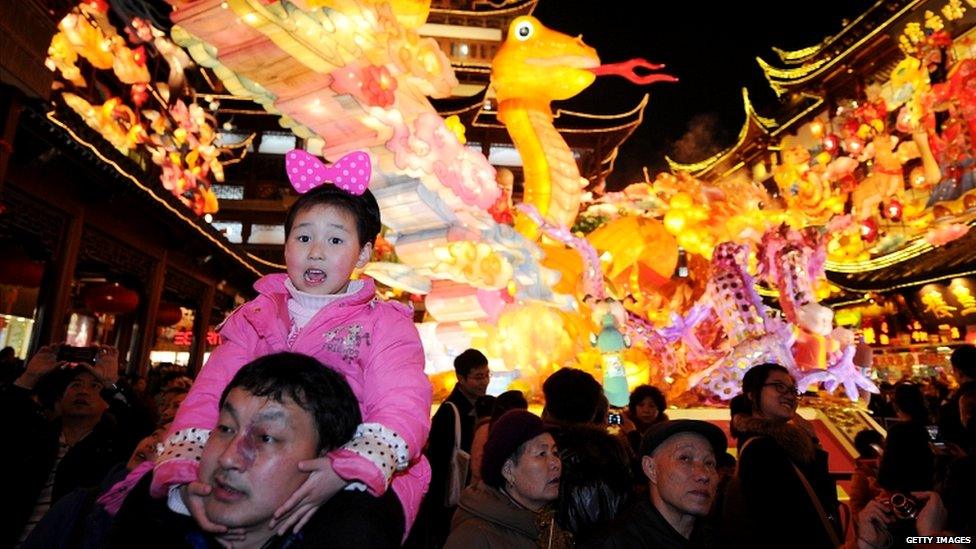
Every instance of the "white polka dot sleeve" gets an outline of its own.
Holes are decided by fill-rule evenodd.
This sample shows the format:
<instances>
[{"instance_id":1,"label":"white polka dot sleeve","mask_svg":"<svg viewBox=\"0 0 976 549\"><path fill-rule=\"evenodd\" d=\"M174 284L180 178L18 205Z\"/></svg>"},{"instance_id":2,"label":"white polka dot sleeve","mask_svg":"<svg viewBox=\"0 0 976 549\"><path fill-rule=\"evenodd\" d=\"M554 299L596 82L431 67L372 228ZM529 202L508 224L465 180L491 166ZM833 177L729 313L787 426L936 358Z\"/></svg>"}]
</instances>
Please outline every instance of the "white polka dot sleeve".
<instances>
[{"instance_id":1,"label":"white polka dot sleeve","mask_svg":"<svg viewBox=\"0 0 976 549\"><path fill-rule=\"evenodd\" d=\"M210 434L212 430L197 428L191 428L178 431L171 435L165 442L161 453L156 462L160 463L170 460L186 460L199 461Z\"/></svg>"},{"instance_id":2,"label":"white polka dot sleeve","mask_svg":"<svg viewBox=\"0 0 976 549\"><path fill-rule=\"evenodd\" d=\"M409 467L408 445L404 439L392 430L378 423L364 423L359 425L352 439L343 446L344 450L350 451L372 462L383 474L388 484L394 473L405 469Z\"/></svg>"}]
</instances>

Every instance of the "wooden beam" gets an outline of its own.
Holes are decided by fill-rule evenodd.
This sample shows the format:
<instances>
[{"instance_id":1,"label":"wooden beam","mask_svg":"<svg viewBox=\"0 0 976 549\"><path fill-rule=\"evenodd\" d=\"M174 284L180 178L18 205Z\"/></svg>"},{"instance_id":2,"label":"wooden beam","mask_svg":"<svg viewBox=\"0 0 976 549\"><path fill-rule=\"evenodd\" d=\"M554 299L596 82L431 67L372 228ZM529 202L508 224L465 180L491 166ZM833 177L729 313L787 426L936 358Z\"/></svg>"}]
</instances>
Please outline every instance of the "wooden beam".
<instances>
[{"instance_id":1,"label":"wooden beam","mask_svg":"<svg viewBox=\"0 0 976 549\"><path fill-rule=\"evenodd\" d=\"M129 365L130 373L134 363L139 377L145 376L149 365L149 355L156 343L157 333L156 318L164 286L167 267L168 252L164 251L157 256L157 260L153 265L151 277L146 286L147 303L140 316L140 323L143 327L143 331L139 340L138 349Z\"/></svg>"},{"instance_id":2,"label":"wooden beam","mask_svg":"<svg viewBox=\"0 0 976 549\"><path fill-rule=\"evenodd\" d=\"M209 285L206 289L199 308L195 317L193 340L188 367L188 373L194 378L203 366L203 356L206 350L207 344L206 340L212 313L215 291L215 286Z\"/></svg>"},{"instance_id":3,"label":"wooden beam","mask_svg":"<svg viewBox=\"0 0 976 549\"><path fill-rule=\"evenodd\" d=\"M72 285L76 266L81 245L84 223L84 211L82 210L72 216L64 232L62 243L53 267L54 280L53 284L45 283L43 287L52 289L48 297L41 305L41 311L40 328L35 343L45 344L63 342L67 334L66 317L70 309ZM31 346L36 349L35 345Z\"/></svg>"}]
</instances>

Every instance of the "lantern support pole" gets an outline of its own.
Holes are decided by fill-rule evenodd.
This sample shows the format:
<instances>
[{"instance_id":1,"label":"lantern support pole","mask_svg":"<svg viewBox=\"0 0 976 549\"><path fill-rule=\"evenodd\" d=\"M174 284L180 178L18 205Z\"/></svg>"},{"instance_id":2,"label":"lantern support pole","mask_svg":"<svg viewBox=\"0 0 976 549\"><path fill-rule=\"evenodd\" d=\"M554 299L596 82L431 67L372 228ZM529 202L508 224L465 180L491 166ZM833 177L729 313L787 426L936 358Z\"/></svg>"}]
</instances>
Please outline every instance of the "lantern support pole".
<instances>
[{"instance_id":1,"label":"lantern support pole","mask_svg":"<svg viewBox=\"0 0 976 549\"><path fill-rule=\"evenodd\" d=\"M156 320L165 281L165 277L168 261L168 252L164 250L159 253L157 261L153 265L149 280L146 289L147 302L141 313L141 323L144 328L141 335L138 351L133 362L128 366L130 372L135 368L140 377L145 376L148 370L150 353L156 343L157 337L157 324Z\"/></svg>"},{"instance_id":2,"label":"lantern support pole","mask_svg":"<svg viewBox=\"0 0 976 549\"><path fill-rule=\"evenodd\" d=\"M66 316L70 308L74 274L81 246L84 224L84 210L79 210L66 226L57 258L52 270L54 279L53 283L46 283L41 287L50 289L50 297L41 306L39 328L31 345L33 353L43 344L64 342L66 335ZM41 295L47 292L42 291Z\"/></svg>"},{"instance_id":3,"label":"lantern support pole","mask_svg":"<svg viewBox=\"0 0 976 549\"><path fill-rule=\"evenodd\" d=\"M194 334L188 367L188 373L194 378L203 366L203 356L207 346L207 340L214 301L216 287L211 284L206 286L195 320L194 327Z\"/></svg>"}]
</instances>

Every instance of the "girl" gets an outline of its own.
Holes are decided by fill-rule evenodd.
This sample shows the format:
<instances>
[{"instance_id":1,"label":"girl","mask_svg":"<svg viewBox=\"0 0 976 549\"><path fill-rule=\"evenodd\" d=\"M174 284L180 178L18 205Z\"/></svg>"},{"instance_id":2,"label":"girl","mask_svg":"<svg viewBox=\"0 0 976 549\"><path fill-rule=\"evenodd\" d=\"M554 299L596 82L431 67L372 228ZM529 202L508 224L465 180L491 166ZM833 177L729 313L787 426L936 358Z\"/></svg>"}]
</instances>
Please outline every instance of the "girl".
<instances>
[{"instance_id":1,"label":"girl","mask_svg":"<svg viewBox=\"0 0 976 549\"><path fill-rule=\"evenodd\" d=\"M177 413L154 473L152 492L157 498L169 493L170 507L179 511L182 503L205 529L225 533L226 527L210 523L202 511L202 499L213 488L196 482L199 456L217 419L219 396L237 371L256 357L284 350L310 355L331 366L346 378L358 398L364 423L359 426L353 439L340 449L318 459L299 463L299 467L310 474L307 481L275 514L270 526L281 533L304 526L321 504L342 490L364 490L380 499L391 485L403 512L397 526L408 532L430 478L430 467L421 453L429 431L432 388L424 372L424 354L410 309L397 303L378 301L372 278L350 279L351 274L370 260L374 241L381 230L380 211L374 196L365 188L370 176L370 159L364 152L347 155L329 168L305 151L295 150L286 154L286 169L291 183L301 195L288 211L285 226L285 273L266 275L253 285L259 296L232 312L220 329L222 344L213 352ZM377 509L388 509L390 496L377 500Z\"/></svg>"}]
</instances>

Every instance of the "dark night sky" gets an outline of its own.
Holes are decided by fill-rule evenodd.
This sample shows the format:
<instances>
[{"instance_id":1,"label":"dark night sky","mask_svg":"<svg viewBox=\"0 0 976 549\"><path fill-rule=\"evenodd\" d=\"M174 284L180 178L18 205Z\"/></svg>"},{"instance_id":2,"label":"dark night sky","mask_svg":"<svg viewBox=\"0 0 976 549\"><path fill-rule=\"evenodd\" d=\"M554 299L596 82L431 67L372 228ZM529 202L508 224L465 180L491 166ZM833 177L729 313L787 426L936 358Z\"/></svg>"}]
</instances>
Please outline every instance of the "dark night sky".
<instances>
[{"instance_id":1,"label":"dark night sky","mask_svg":"<svg viewBox=\"0 0 976 549\"><path fill-rule=\"evenodd\" d=\"M553 105L596 113L617 113L633 108L645 92L651 93L643 123L620 150L615 170L607 185L614 190L641 179L641 167L647 165L652 175L666 168L665 154L684 162L698 161L732 144L744 121L740 88L748 87L751 100L761 115L776 101L755 59L758 55L772 64L779 61L771 48L797 49L813 45L841 30L844 18L853 19L873 4L872 0L836 0L776 2L766 1L725 2L605 0L599 1L541 0L533 14L548 27L572 35L582 34L585 42L596 49L605 64L640 57L667 65L665 71L681 79L678 83L662 83L641 87L616 77L601 77L588 89L568 102Z\"/></svg>"}]
</instances>

